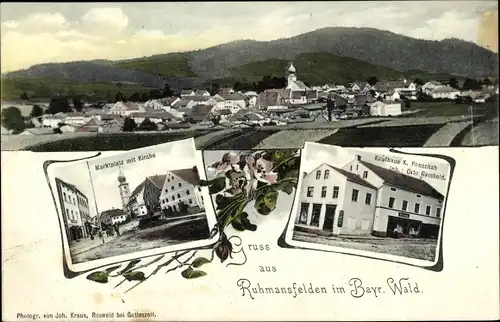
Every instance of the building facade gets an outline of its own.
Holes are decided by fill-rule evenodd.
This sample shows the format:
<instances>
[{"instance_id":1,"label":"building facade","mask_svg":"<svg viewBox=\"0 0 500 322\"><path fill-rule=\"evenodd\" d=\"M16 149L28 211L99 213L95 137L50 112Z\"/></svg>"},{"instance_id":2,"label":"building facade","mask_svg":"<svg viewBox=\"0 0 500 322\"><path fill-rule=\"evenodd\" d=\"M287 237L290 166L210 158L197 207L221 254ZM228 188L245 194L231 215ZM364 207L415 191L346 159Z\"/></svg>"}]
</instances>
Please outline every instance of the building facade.
<instances>
[{"instance_id":1,"label":"building facade","mask_svg":"<svg viewBox=\"0 0 500 322\"><path fill-rule=\"evenodd\" d=\"M66 182L60 179L56 178L56 185L67 236L68 242L72 243L88 236L85 226L86 222L91 220L88 204L88 198L73 185Z\"/></svg>"},{"instance_id":2,"label":"building facade","mask_svg":"<svg viewBox=\"0 0 500 322\"><path fill-rule=\"evenodd\" d=\"M367 182L344 170L326 164L322 164L304 177L300 197L299 211L295 221L296 225L302 225L308 228L316 229L329 234L338 235L353 235L370 234L373 226L373 216L377 194L377 189Z\"/></svg>"},{"instance_id":3,"label":"building facade","mask_svg":"<svg viewBox=\"0 0 500 322\"><path fill-rule=\"evenodd\" d=\"M167 209L169 207L175 211L181 211L180 206L182 202L189 207L194 208L204 209L204 201L199 184L199 178L197 172L190 168L191 169L184 169L168 171L166 177L160 198L160 204L162 209Z\"/></svg>"},{"instance_id":4,"label":"building facade","mask_svg":"<svg viewBox=\"0 0 500 322\"><path fill-rule=\"evenodd\" d=\"M443 208L443 195L436 190L425 181L386 169L364 161L357 155L356 158L342 168L338 168L324 164L304 176L299 198L300 202L295 221L296 229L304 229L322 234L333 235L372 235L384 237L389 236L396 230L401 233L417 237L428 238L438 238Z\"/></svg>"}]
</instances>

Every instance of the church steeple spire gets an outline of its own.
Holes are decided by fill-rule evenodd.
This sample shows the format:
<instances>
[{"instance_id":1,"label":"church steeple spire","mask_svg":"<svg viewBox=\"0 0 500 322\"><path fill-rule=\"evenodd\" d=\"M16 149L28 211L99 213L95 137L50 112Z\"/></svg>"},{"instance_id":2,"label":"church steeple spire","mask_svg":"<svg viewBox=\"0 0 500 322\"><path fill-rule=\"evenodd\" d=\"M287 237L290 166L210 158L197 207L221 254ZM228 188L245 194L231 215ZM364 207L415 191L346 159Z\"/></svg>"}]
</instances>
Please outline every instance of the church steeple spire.
<instances>
[{"instance_id":1,"label":"church steeple spire","mask_svg":"<svg viewBox=\"0 0 500 322\"><path fill-rule=\"evenodd\" d=\"M287 85L289 86L294 82L297 80L296 74L296 69L293 64L294 63L290 62L287 69Z\"/></svg>"}]
</instances>

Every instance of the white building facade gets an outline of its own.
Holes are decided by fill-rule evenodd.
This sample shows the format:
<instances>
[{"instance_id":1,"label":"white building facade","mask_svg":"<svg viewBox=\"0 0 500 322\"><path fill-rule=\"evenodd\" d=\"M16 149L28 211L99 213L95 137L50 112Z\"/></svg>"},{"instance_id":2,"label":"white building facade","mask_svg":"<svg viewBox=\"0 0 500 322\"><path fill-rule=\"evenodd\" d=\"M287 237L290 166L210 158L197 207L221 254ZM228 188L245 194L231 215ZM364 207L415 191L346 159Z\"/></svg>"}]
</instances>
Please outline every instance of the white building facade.
<instances>
[{"instance_id":1,"label":"white building facade","mask_svg":"<svg viewBox=\"0 0 500 322\"><path fill-rule=\"evenodd\" d=\"M197 174L191 169L183 169L179 170L174 170L167 172L165 182L160 197L160 205L161 209L165 209L170 208L176 211L179 211L181 202L190 207L199 207L200 209L204 209L204 201L198 181Z\"/></svg>"},{"instance_id":2,"label":"white building facade","mask_svg":"<svg viewBox=\"0 0 500 322\"><path fill-rule=\"evenodd\" d=\"M386 102L379 101L372 103L370 106L370 115L373 116L394 116L401 115L401 103L397 102Z\"/></svg>"},{"instance_id":3,"label":"white building facade","mask_svg":"<svg viewBox=\"0 0 500 322\"><path fill-rule=\"evenodd\" d=\"M64 219L68 242L71 243L80 239L87 237L87 233L84 224L84 218L90 219L90 214L88 206L88 198L83 194L73 185L56 178L56 185L58 193L62 214ZM80 202L80 200L85 200L85 202ZM79 211L82 207L82 213Z\"/></svg>"}]
</instances>

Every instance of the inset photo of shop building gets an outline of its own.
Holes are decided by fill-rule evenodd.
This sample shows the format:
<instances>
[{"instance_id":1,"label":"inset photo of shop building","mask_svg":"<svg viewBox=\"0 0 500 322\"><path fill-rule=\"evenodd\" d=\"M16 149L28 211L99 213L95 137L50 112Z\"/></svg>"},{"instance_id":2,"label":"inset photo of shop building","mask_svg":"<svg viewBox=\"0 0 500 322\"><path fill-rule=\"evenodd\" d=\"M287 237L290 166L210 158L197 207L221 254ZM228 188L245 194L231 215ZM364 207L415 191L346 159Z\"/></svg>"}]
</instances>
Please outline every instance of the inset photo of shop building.
<instances>
[{"instance_id":1,"label":"inset photo of shop building","mask_svg":"<svg viewBox=\"0 0 500 322\"><path fill-rule=\"evenodd\" d=\"M418 178L388 169L367 161L364 159L374 159L354 154L351 161L340 168L327 163L322 163L312 170L304 173L297 197L298 202L294 219L293 240L386 253L433 261L440 231L445 196L429 183Z\"/></svg>"}]
</instances>

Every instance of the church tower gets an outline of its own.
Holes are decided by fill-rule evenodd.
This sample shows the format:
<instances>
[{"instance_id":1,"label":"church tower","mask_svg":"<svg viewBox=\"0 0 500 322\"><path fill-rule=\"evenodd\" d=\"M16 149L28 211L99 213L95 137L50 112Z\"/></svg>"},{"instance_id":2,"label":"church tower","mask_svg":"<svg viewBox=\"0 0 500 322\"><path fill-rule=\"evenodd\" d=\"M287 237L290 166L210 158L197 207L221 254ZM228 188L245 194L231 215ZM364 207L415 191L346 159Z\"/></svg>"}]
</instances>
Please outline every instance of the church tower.
<instances>
[{"instance_id":1,"label":"church tower","mask_svg":"<svg viewBox=\"0 0 500 322\"><path fill-rule=\"evenodd\" d=\"M287 69L287 86L289 86L294 82L297 80L296 74L296 70L291 61Z\"/></svg>"},{"instance_id":2,"label":"church tower","mask_svg":"<svg viewBox=\"0 0 500 322\"><path fill-rule=\"evenodd\" d=\"M125 213L129 213L128 212L126 208L128 204L130 196L129 185L127 182L125 175L124 175L121 166L119 169L118 181L119 183L118 188L119 186L120 195L122 203L122 208Z\"/></svg>"}]
</instances>

